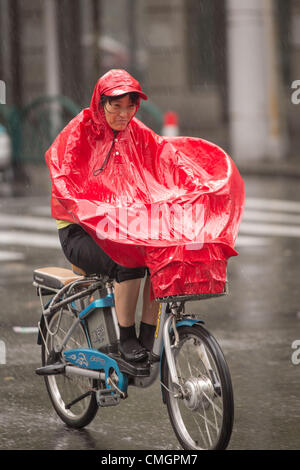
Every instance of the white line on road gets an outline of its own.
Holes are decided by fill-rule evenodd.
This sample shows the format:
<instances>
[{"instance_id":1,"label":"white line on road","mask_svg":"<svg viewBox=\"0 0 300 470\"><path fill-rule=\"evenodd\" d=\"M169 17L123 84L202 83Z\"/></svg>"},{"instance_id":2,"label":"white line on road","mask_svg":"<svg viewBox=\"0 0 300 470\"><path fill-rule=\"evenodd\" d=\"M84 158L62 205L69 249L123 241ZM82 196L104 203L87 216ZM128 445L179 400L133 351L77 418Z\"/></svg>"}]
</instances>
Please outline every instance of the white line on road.
<instances>
[{"instance_id":1,"label":"white line on road","mask_svg":"<svg viewBox=\"0 0 300 470\"><path fill-rule=\"evenodd\" d=\"M246 197L245 204L245 208L251 209L266 210L266 209L270 210L288 212L300 212L300 202L287 200L271 199L258 198Z\"/></svg>"},{"instance_id":2,"label":"white line on road","mask_svg":"<svg viewBox=\"0 0 300 470\"><path fill-rule=\"evenodd\" d=\"M51 217L51 210L50 203L49 205L41 206L35 206L31 208L31 212L40 216L46 216Z\"/></svg>"},{"instance_id":3,"label":"white line on road","mask_svg":"<svg viewBox=\"0 0 300 470\"><path fill-rule=\"evenodd\" d=\"M237 248L249 246L264 246L269 245L271 241L270 238L264 237L247 236L239 235L236 241L235 247Z\"/></svg>"},{"instance_id":4,"label":"white line on road","mask_svg":"<svg viewBox=\"0 0 300 470\"><path fill-rule=\"evenodd\" d=\"M28 327L18 326L14 326L13 329L14 332L19 333L25 333L23 334L32 333L37 333L38 331L38 327Z\"/></svg>"},{"instance_id":5,"label":"white line on road","mask_svg":"<svg viewBox=\"0 0 300 470\"><path fill-rule=\"evenodd\" d=\"M0 231L0 244L15 245L19 245L37 247L53 248L62 249L59 241L58 236L39 234L28 232L14 231L16 232ZM255 246L264 245L268 244L268 239L266 238L239 235L236 244L238 246Z\"/></svg>"},{"instance_id":6,"label":"white line on road","mask_svg":"<svg viewBox=\"0 0 300 470\"><path fill-rule=\"evenodd\" d=\"M295 224L300 224L300 215L296 214L287 213L279 212L270 212L254 210L245 209L243 216L242 223L249 220L252 221L265 222L269 222L274 223L272 222Z\"/></svg>"},{"instance_id":7,"label":"white line on road","mask_svg":"<svg viewBox=\"0 0 300 470\"><path fill-rule=\"evenodd\" d=\"M25 257L26 256L22 253L6 251L0 251L0 261L8 261L19 260L23 260Z\"/></svg>"},{"instance_id":8,"label":"white line on road","mask_svg":"<svg viewBox=\"0 0 300 470\"><path fill-rule=\"evenodd\" d=\"M54 236L34 233L30 232L25 232L17 231L19 232L9 231L0 231L0 244L13 245L18 245L38 247L57 248L61 248L58 236Z\"/></svg>"},{"instance_id":9,"label":"white line on road","mask_svg":"<svg viewBox=\"0 0 300 470\"><path fill-rule=\"evenodd\" d=\"M33 229L46 230L57 231L57 227L54 219L47 217L41 217L21 216L17 214L13 215L4 214L0 214L0 224L2 227L5 226L17 227Z\"/></svg>"},{"instance_id":10,"label":"white line on road","mask_svg":"<svg viewBox=\"0 0 300 470\"><path fill-rule=\"evenodd\" d=\"M271 239L267 238L272 236L293 237L300 237L300 202L274 199L252 198L246 198L246 205L236 245L237 247L256 246L264 246L270 243ZM26 232L20 231L5 231L0 232L0 244L31 246L36 247L44 247L61 249L57 236L35 233L31 231ZM20 215L0 214L0 226L3 226L36 230L56 232L57 230L55 222L51 217L46 217L47 207L44 206L37 207L39 213L45 215L45 217L26 216ZM13 255L5 252L0 252L0 260L7 259L9 255L14 259L20 259L23 254L17 254Z\"/></svg>"},{"instance_id":11,"label":"white line on road","mask_svg":"<svg viewBox=\"0 0 300 470\"><path fill-rule=\"evenodd\" d=\"M248 222L243 222L240 227L239 233L260 235L269 236L295 237L300 237L300 226L296 226L288 225L288 226L273 224L254 223Z\"/></svg>"}]
</instances>

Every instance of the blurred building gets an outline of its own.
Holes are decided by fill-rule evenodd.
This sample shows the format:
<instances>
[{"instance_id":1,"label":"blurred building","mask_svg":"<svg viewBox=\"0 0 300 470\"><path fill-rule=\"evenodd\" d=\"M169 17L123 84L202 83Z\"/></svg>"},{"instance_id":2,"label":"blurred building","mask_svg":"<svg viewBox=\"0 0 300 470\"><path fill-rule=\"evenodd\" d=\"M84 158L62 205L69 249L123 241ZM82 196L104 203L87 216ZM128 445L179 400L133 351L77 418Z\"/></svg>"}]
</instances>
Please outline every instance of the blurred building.
<instances>
[{"instance_id":1,"label":"blurred building","mask_svg":"<svg viewBox=\"0 0 300 470\"><path fill-rule=\"evenodd\" d=\"M214 141L230 151L237 161L286 158L300 154L300 107L291 102L291 83L300 78L300 0L0 0L0 79L6 82L7 104L22 106L43 95L67 95L82 107L88 106L95 82L100 75L110 68L125 68L139 79L152 101L162 112L172 110L178 112L181 134L201 137ZM151 126L151 115L145 119Z\"/></svg>"}]
</instances>

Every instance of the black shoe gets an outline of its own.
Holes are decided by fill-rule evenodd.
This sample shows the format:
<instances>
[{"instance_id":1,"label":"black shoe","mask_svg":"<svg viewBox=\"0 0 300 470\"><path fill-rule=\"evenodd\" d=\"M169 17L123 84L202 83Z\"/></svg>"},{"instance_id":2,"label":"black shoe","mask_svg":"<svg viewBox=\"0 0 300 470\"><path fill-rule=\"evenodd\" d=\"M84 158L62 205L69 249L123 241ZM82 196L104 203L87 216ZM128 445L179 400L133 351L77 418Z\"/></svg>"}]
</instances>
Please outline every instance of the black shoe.
<instances>
[{"instance_id":1,"label":"black shoe","mask_svg":"<svg viewBox=\"0 0 300 470\"><path fill-rule=\"evenodd\" d=\"M121 355L126 361L133 362L141 362L148 358L148 355L146 349L142 346L140 344L137 339L135 342L131 339L123 343L120 343L119 348Z\"/></svg>"},{"instance_id":2,"label":"black shoe","mask_svg":"<svg viewBox=\"0 0 300 470\"><path fill-rule=\"evenodd\" d=\"M146 349L140 344L138 340L136 335L135 324L127 327L119 325L120 331L120 341L119 350L122 356L126 361L133 362L140 362L144 360L148 357Z\"/></svg>"}]
</instances>

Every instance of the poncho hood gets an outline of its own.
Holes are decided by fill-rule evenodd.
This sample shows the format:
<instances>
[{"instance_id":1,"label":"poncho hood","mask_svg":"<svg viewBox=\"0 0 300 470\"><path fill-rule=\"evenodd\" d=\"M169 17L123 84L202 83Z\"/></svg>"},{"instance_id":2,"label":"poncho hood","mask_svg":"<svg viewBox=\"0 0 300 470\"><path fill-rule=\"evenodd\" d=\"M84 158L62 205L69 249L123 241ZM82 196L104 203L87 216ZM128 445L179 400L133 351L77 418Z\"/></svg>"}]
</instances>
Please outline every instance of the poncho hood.
<instances>
[{"instance_id":1,"label":"poncho hood","mask_svg":"<svg viewBox=\"0 0 300 470\"><path fill-rule=\"evenodd\" d=\"M112 69L101 77L96 84L91 100L90 107L89 107L93 121L100 126L105 124L104 114L100 104L100 100L102 95L113 97L120 96L132 92L138 93L142 99L147 100L147 95L142 92L139 82L132 77L129 73L124 70L116 69Z\"/></svg>"},{"instance_id":2,"label":"poncho hood","mask_svg":"<svg viewBox=\"0 0 300 470\"><path fill-rule=\"evenodd\" d=\"M103 111L99 105L101 95L117 96L120 91L130 90L139 92L142 98L146 97L137 81L124 70L112 70L99 79L95 87L89 108L85 109L66 126L46 153L46 160L52 180L52 217L72 221L81 225L114 261L127 267L148 266L151 276L153 297L159 298L171 295L214 293L223 293L226 277L227 258L237 254L234 248L244 206L244 183L233 161L220 147L203 139L184 137L167 138L158 135L134 117L125 130L115 135L107 123ZM109 152L109 158L103 171L99 174L95 170L103 165Z\"/></svg>"}]
</instances>

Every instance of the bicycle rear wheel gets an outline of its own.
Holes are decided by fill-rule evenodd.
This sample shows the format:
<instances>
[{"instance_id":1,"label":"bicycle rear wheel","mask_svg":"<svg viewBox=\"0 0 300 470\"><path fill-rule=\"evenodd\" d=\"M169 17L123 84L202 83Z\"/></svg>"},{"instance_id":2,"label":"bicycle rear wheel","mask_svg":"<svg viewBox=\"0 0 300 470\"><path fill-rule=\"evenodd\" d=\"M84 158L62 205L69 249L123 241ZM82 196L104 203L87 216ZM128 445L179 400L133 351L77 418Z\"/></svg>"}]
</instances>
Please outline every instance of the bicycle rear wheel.
<instances>
[{"instance_id":1,"label":"bicycle rear wheel","mask_svg":"<svg viewBox=\"0 0 300 470\"><path fill-rule=\"evenodd\" d=\"M220 346L210 333L200 325L193 326L182 326L177 329L179 336L179 343L177 348L172 348L179 382L183 389L184 393L183 397L178 397L178 390L172 387L170 375L165 353L162 360L162 382L169 391L163 390L171 423L175 433L182 447L187 450L216 449L226 449L232 432L234 412L233 394L230 373Z\"/></svg>"},{"instance_id":2,"label":"bicycle rear wheel","mask_svg":"<svg viewBox=\"0 0 300 470\"><path fill-rule=\"evenodd\" d=\"M77 376L70 376L64 373L63 374L44 376L46 387L53 406L60 418L69 426L75 428L81 428L89 424L96 415L98 408L95 392L93 390L96 381L89 378ZM43 366L57 361L57 356L54 352L56 346L60 345L62 340L74 321L74 316L69 310L64 310L60 317L60 312L53 313L48 320L48 325L50 333L44 325L44 336L47 347L42 342L42 362ZM66 344L65 349L70 349L88 347L88 341L83 327L80 323L74 331ZM86 394L86 396L72 405L72 402Z\"/></svg>"}]
</instances>

